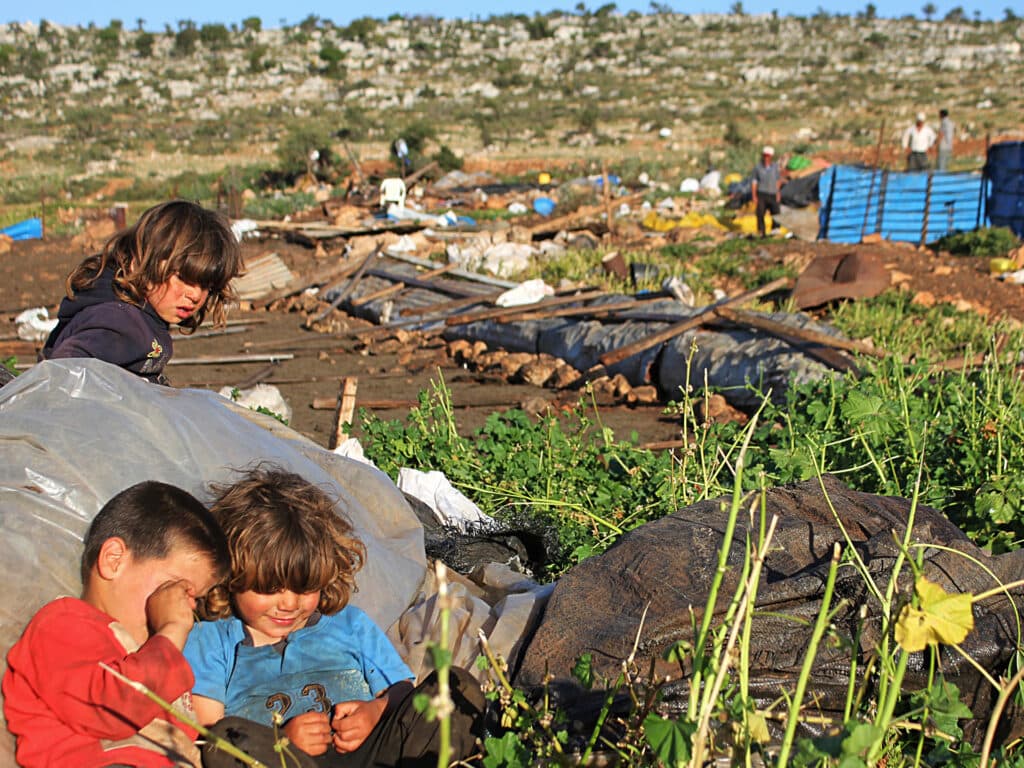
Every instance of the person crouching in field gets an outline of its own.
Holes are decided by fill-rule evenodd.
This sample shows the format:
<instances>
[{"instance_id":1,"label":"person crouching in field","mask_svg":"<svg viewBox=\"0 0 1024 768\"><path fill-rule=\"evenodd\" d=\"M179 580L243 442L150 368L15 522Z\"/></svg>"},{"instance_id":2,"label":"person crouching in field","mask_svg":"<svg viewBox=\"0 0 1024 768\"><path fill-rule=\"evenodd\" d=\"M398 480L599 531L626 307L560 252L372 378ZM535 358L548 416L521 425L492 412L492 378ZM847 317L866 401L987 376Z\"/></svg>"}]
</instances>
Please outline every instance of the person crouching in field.
<instances>
[{"instance_id":1,"label":"person crouching in field","mask_svg":"<svg viewBox=\"0 0 1024 768\"><path fill-rule=\"evenodd\" d=\"M113 235L99 254L88 257L66 278L67 297L62 300L58 313L59 322L49 336L40 355L42 359L93 357L112 363L154 382L167 383L162 374L173 353L169 327L176 324L186 333L192 332L208 315L217 325L224 322L225 303L234 299L228 283L242 271L241 249L226 217L188 201L176 200L159 204L145 211L136 224Z\"/></svg>"},{"instance_id":2,"label":"person crouching in field","mask_svg":"<svg viewBox=\"0 0 1024 768\"><path fill-rule=\"evenodd\" d=\"M437 678L432 674L414 690L413 675L381 629L360 609L348 603L355 574L364 562L365 550L348 521L335 510L335 502L320 488L293 473L273 467L258 467L232 486L223 489L211 508L226 533L232 558L229 581L212 589L199 611L218 620L198 622L184 650L196 676L193 697L199 722L266 764L278 764L274 724L301 753L293 753L303 766L435 766L439 756L439 724L413 707L414 694L437 695ZM462 760L475 752L475 731L485 706L479 686L466 671L451 669L451 760ZM207 768L235 766L234 759L208 745L203 756Z\"/></svg>"},{"instance_id":3,"label":"person crouching in field","mask_svg":"<svg viewBox=\"0 0 1024 768\"><path fill-rule=\"evenodd\" d=\"M194 718L190 702L193 674L181 651L194 622L195 603L227 572L229 557L224 535L207 509L190 494L174 486L148 480L120 492L104 505L87 529L81 563L83 587L82 598L62 597L44 606L33 618L8 655L2 686L6 724L16 739L16 761L21 768L117 766L201 766L201 755L193 742L197 732L174 718L158 705L100 666L101 662L156 693L183 714Z\"/></svg>"}]
</instances>

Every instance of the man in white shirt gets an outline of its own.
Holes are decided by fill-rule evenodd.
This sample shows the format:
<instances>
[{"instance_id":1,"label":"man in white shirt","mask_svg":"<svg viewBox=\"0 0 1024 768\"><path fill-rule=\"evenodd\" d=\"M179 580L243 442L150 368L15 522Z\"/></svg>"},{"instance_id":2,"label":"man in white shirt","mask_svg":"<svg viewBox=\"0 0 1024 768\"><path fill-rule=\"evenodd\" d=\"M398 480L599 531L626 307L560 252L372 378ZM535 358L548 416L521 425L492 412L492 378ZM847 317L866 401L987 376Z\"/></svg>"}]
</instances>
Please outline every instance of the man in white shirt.
<instances>
[{"instance_id":1,"label":"man in white shirt","mask_svg":"<svg viewBox=\"0 0 1024 768\"><path fill-rule=\"evenodd\" d=\"M906 171L927 171L929 166L927 154L936 141L936 133L931 127L925 124L926 117L923 112L919 112L916 116L915 124L909 127L904 133L902 139L902 145L907 154Z\"/></svg>"}]
</instances>

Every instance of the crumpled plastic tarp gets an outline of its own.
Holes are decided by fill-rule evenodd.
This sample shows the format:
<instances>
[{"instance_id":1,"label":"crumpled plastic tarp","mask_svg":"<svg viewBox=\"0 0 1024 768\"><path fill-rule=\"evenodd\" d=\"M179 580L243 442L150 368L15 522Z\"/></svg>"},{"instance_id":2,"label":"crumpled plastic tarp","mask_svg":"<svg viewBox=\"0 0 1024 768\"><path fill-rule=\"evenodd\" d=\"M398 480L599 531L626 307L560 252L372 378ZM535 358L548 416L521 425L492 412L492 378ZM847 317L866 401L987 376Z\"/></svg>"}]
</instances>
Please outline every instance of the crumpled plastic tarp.
<instances>
[{"instance_id":1,"label":"crumpled plastic tarp","mask_svg":"<svg viewBox=\"0 0 1024 768\"><path fill-rule=\"evenodd\" d=\"M374 467L333 454L271 418L237 406L212 391L155 386L115 366L94 359L45 360L0 389L0 561L4 565L5 587L0 605L0 652L5 655L35 611L57 596L81 594L78 572L82 539L94 514L112 495L137 482L150 478L178 485L208 503L210 483L232 482L236 471L264 461L277 463L336 495L367 547L367 563L357 576L358 590L351 599L385 629L415 672L424 671L424 648L437 618L435 586L425 557L422 526L391 478ZM455 577L452 623L464 634L455 639L455 662L470 668L477 653L476 632L484 628L498 652L507 656L518 643L526 622L536 611L541 588L518 577L498 575L515 588L498 607L488 604L470 581ZM13 739L4 727L0 740L0 768L14 768Z\"/></svg>"}]
</instances>

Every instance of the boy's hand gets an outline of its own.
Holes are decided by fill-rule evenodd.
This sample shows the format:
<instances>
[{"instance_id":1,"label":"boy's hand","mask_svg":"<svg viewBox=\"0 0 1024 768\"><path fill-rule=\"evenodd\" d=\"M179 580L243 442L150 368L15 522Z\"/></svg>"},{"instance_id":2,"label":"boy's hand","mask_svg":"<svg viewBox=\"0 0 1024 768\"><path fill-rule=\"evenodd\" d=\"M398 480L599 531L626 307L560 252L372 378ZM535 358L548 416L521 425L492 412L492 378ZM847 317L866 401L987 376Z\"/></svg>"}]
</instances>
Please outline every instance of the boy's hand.
<instances>
[{"instance_id":1,"label":"boy's hand","mask_svg":"<svg viewBox=\"0 0 1024 768\"><path fill-rule=\"evenodd\" d=\"M179 650L184 648L185 642L194 622L195 600L193 594L194 589L191 583L185 580L166 582L156 589L147 599L146 608L147 619L153 634L160 634L171 640Z\"/></svg>"},{"instance_id":2,"label":"boy's hand","mask_svg":"<svg viewBox=\"0 0 1024 768\"><path fill-rule=\"evenodd\" d=\"M376 698L369 701L349 701L336 704L331 725L334 733L333 740L335 749L340 753L353 752L362 744L379 722L387 706L388 700L384 698Z\"/></svg>"},{"instance_id":3,"label":"boy's hand","mask_svg":"<svg viewBox=\"0 0 1024 768\"><path fill-rule=\"evenodd\" d=\"M289 720L283 727L283 731L291 743L309 755L316 756L326 753L332 739L331 725L327 713L317 712L309 712L297 716Z\"/></svg>"}]
</instances>

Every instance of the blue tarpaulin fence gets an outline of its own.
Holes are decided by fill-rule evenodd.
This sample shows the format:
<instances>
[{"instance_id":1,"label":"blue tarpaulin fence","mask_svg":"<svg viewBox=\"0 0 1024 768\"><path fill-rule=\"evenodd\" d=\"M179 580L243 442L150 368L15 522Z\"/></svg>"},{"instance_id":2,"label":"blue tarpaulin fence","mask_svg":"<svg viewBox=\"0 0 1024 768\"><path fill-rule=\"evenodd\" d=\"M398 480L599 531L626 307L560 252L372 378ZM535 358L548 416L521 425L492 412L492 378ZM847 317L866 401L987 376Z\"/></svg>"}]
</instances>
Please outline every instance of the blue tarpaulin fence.
<instances>
[{"instance_id":1,"label":"blue tarpaulin fence","mask_svg":"<svg viewBox=\"0 0 1024 768\"><path fill-rule=\"evenodd\" d=\"M43 236L42 220L38 218L30 218L4 228L0 229L0 234L6 235L14 240L37 239Z\"/></svg>"},{"instance_id":2,"label":"blue tarpaulin fence","mask_svg":"<svg viewBox=\"0 0 1024 768\"><path fill-rule=\"evenodd\" d=\"M819 239L845 243L860 242L866 235L879 234L883 239L928 244L952 232L973 230L984 223L985 181L981 173L902 172L839 165L825 169L819 180L819 192L822 203L819 215Z\"/></svg>"}]
</instances>

